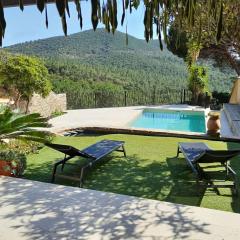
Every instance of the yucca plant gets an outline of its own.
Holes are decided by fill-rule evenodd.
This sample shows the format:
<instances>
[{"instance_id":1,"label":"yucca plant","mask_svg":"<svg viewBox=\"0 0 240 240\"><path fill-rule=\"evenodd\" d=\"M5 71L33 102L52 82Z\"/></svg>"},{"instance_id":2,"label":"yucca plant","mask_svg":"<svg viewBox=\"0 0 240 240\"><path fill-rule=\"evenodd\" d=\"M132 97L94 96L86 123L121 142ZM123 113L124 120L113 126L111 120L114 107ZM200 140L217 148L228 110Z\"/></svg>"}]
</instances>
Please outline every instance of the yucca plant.
<instances>
[{"instance_id":1,"label":"yucca plant","mask_svg":"<svg viewBox=\"0 0 240 240\"><path fill-rule=\"evenodd\" d=\"M44 143L48 142L50 138L51 134L47 131L43 130L43 128L45 128L49 126L46 118L41 117L41 115L37 113L30 114L26 115L17 114L12 111L11 109L8 108L0 110L0 142L2 142L7 139L17 139L27 141L34 141Z\"/></svg>"}]
</instances>

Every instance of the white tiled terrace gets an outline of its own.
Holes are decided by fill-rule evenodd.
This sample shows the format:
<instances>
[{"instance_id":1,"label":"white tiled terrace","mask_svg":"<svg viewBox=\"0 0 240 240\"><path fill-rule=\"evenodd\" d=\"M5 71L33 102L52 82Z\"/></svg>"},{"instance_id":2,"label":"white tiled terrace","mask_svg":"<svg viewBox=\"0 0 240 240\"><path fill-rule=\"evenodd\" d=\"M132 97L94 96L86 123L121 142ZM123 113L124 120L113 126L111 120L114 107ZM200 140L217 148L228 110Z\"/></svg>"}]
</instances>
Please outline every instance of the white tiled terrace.
<instances>
[{"instance_id":1,"label":"white tiled terrace","mask_svg":"<svg viewBox=\"0 0 240 240\"><path fill-rule=\"evenodd\" d=\"M181 205L115 194L62 186L57 185L7 177L0 177L0 239L12 239L23 240L36 239L40 240L53 239L92 239L96 240L119 239L144 239L148 240L177 239L212 239L216 240L229 239L240 239L240 230L239 226L240 218L239 214Z\"/></svg>"}]
</instances>

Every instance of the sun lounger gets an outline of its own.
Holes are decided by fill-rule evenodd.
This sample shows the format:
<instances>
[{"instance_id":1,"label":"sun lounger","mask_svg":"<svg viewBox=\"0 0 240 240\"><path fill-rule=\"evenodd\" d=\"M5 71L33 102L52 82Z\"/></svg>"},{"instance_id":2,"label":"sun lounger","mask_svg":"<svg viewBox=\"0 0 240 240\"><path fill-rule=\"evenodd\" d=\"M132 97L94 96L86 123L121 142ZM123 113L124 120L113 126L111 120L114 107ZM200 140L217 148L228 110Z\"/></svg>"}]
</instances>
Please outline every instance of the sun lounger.
<instances>
[{"instance_id":1,"label":"sun lounger","mask_svg":"<svg viewBox=\"0 0 240 240\"><path fill-rule=\"evenodd\" d=\"M61 152L65 155L64 159L61 160L55 163L54 165L52 177L52 182L54 182L56 177L79 181L79 186L82 187L85 170L101 160L106 156L115 151L123 152L123 153L126 158L126 153L124 147L124 142L122 141L108 140L103 140L101 141L96 143L82 150L80 150L71 146L66 145L49 143L45 145L57 151ZM57 174L57 168L60 164L61 166L61 172L63 172L64 167L65 163L76 156L85 158L87 160L86 163L81 166L81 169L80 176L77 177L73 176L68 176L64 174Z\"/></svg>"},{"instance_id":2,"label":"sun lounger","mask_svg":"<svg viewBox=\"0 0 240 240\"><path fill-rule=\"evenodd\" d=\"M182 152L188 164L197 178L197 183L200 180L205 180L207 183L207 187L211 187L218 191L217 188L232 188L234 194L237 194L237 190L236 175L235 171L229 166L229 160L236 156L240 154L240 150L213 150L209 148L206 144L202 143L178 143L177 158ZM204 170L204 167L200 167L200 163L219 163L226 168L225 169L226 179L229 179L231 174L233 184L229 185L230 184L214 185L213 180L208 176Z\"/></svg>"}]
</instances>

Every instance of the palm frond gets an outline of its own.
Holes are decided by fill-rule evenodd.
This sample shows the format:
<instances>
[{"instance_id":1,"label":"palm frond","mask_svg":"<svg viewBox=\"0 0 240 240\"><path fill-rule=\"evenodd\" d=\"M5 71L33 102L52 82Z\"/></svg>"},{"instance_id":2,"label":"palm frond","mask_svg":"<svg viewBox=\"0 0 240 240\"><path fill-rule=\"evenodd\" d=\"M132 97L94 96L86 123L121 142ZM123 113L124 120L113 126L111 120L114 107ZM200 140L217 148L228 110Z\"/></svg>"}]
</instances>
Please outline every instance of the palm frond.
<instances>
[{"instance_id":1,"label":"palm frond","mask_svg":"<svg viewBox=\"0 0 240 240\"><path fill-rule=\"evenodd\" d=\"M46 118L41 117L41 115L36 113L33 114L23 115L14 114L10 109L7 109L0 113L0 141L4 139L23 139L31 141L44 142L46 142L50 135L51 135L50 132L44 131L38 128L45 128L49 126Z\"/></svg>"}]
</instances>

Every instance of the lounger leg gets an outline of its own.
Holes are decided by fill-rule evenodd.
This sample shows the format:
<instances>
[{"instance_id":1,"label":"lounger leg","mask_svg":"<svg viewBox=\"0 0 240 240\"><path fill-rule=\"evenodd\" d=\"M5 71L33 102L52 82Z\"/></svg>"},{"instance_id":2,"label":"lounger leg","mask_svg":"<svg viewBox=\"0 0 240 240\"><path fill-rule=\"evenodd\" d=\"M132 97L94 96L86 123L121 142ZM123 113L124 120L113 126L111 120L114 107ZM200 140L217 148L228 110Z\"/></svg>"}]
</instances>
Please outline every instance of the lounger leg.
<instances>
[{"instance_id":1,"label":"lounger leg","mask_svg":"<svg viewBox=\"0 0 240 240\"><path fill-rule=\"evenodd\" d=\"M54 183L55 179L55 176L58 164L54 164L54 166L52 176L51 182Z\"/></svg>"},{"instance_id":2,"label":"lounger leg","mask_svg":"<svg viewBox=\"0 0 240 240\"><path fill-rule=\"evenodd\" d=\"M218 196L219 194L220 196L220 193L217 186L215 185L214 184L212 180L208 180L208 186L211 188L213 188L213 191L214 189Z\"/></svg>"},{"instance_id":3,"label":"lounger leg","mask_svg":"<svg viewBox=\"0 0 240 240\"><path fill-rule=\"evenodd\" d=\"M180 150L179 145L177 151L177 156L175 157L178 157L180 152Z\"/></svg>"},{"instance_id":4,"label":"lounger leg","mask_svg":"<svg viewBox=\"0 0 240 240\"><path fill-rule=\"evenodd\" d=\"M84 172L85 168L83 167L82 166L80 176L79 187L82 188L83 186L83 182Z\"/></svg>"},{"instance_id":5,"label":"lounger leg","mask_svg":"<svg viewBox=\"0 0 240 240\"><path fill-rule=\"evenodd\" d=\"M62 164L61 171L63 172L64 167L66 160L66 154L65 156Z\"/></svg>"},{"instance_id":6,"label":"lounger leg","mask_svg":"<svg viewBox=\"0 0 240 240\"><path fill-rule=\"evenodd\" d=\"M122 145L122 149L124 154L124 157L127 157L126 152L124 145Z\"/></svg>"},{"instance_id":7,"label":"lounger leg","mask_svg":"<svg viewBox=\"0 0 240 240\"><path fill-rule=\"evenodd\" d=\"M232 174L233 180L233 188L232 186L233 194L236 196L238 196L237 181L236 174L234 170L228 165L230 164L227 165L228 171L228 172Z\"/></svg>"},{"instance_id":8,"label":"lounger leg","mask_svg":"<svg viewBox=\"0 0 240 240\"><path fill-rule=\"evenodd\" d=\"M72 158L74 157L72 156L68 156L70 157L66 157L62 160L55 163L53 169L52 177L51 182L53 183L55 179L56 172L58 165L61 165L62 163L62 169L63 171L63 166L66 162L67 161L71 159Z\"/></svg>"}]
</instances>

